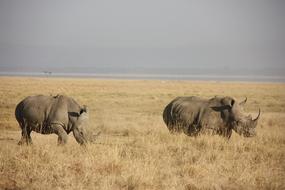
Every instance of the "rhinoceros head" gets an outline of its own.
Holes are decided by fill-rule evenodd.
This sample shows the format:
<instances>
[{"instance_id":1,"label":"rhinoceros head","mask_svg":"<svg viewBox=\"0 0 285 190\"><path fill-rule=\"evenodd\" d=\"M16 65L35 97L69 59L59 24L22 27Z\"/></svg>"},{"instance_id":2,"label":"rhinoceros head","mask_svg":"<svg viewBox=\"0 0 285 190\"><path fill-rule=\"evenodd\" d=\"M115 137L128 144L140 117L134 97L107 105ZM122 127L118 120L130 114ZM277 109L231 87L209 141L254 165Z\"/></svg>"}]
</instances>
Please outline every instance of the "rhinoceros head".
<instances>
[{"instance_id":1,"label":"rhinoceros head","mask_svg":"<svg viewBox=\"0 0 285 190\"><path fill-rule=\"evenodd\" d=\"M85 106L83 106L80 111L79 115L75 123L74 123L75 125L73 129L73 132L76 139L78 143L83 144L87 142L88 141L87 136L88 136L87 133L89 113L87 107Z\"/></svg>"},{"instance_id":2,"label":"rhinoceros head","mask_svg":"<svg viewBox=\"0 0 285 190\"><path fill-rule=\"evenodd\" d=\"M254 119L252 119L251 115L249 115L247 116L244 112L243 107L247 100L247 98L243 101L239 103L238 103L232 98L228 97L223 100L226 102L228 101L228 104L230 108L228 112L229 117L228 117L230 125L232 126L232 129L240 135L242 135L245 137L251 137L256 135L255 129L257 125L260 114L260 108L259 111L258 116Z\"/></svg>"}]
</instances>

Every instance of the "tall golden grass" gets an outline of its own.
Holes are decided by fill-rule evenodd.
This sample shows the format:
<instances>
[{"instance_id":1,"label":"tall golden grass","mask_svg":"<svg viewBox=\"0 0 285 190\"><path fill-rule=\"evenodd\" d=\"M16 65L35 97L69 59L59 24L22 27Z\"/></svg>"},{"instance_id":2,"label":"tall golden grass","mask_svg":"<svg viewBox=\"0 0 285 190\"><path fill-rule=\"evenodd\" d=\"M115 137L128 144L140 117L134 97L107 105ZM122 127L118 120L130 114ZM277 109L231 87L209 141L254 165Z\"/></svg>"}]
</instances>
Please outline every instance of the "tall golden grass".
<instances>
[{"instance_id":1,"label":"tall golden grass","mask_svg":"<svg viewBox=\"0 0 285 190\"><path fill-rule=\"evenodd\" d=\"M168 189L285 189L285 84L231 82L209 82L146 80L122 80L46 78L12 77L0 77L0 189ZM260 121L257 128L257 136L253 138L245 138L234 134L229 141L219 136L210 136L204 135L194 138L183 135L170 135L162 119L162 113L164 106L176 96L189 96L191 95L210 97L217 95L225 95L232 96L239 100L248 97L246 110L254 116L260 107L262 111ZM80 147L70 135L66 146L57 146L57 136L32 133L33 146L18 146L17 142L20 138L20 130L14 116L15 105L26 96L36 94L64 94L72 97L80 103L88 105L90 110L90 124L89 128L96 132L101 131L95 142L90 144L85 148Z\"/></svg>"}]
</instances>

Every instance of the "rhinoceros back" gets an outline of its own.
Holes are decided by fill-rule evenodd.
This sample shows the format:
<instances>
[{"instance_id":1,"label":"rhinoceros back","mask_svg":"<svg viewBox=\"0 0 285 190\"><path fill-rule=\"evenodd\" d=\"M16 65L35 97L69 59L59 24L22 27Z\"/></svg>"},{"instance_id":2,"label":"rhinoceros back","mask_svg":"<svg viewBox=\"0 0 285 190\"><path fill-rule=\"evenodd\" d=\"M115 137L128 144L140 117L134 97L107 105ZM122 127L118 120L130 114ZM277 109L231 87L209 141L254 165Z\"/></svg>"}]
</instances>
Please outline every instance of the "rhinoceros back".
<instances>
[{"instance_id":1,"label":"rhinoceros back","mask_svg":"<svg viewBox=\"0 0 285 190\"><path fill-rule=\"evenodd\" d=\"M35 96L30 96L21 101L17 106L15 111L16 119L20 124L24 125L24 122L27 122L32 129L38 132L48 134L53 132L49 130L49 126L54 123L57 123L61 125L68 131L71 126L68 125L69 121L69 117L68 115L69 111L76 113L80 111L80 106L72 99L65 96L50 96L39 95Z\"/></svg>"}]
</instances>

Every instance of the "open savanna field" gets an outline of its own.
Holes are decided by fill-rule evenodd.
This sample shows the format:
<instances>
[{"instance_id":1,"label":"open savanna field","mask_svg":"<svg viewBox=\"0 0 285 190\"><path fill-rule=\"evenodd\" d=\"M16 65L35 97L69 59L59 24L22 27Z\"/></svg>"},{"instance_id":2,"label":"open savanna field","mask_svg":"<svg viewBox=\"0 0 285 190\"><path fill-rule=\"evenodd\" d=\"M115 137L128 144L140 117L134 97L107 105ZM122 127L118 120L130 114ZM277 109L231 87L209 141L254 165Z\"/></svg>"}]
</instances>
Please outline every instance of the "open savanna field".
<instances>
[{"instance_id":1,"label":"open savanna field","mask_svg":"<svg viewBox=\"0 0 285 190\"><path fill-rule=\"evenodd\" d=\"M126 80L75 78L42 78L20 77L0 77L0 189L130 189L255 189L285 189L285 84L233 82L205 82L149 80ZM195 138L184 135L171 135L162 120L162 112L165 106L174 98L178 96L191 96L193 95L209 98L218 95L232 96L239 101L248 98L245 110L255 118L260 106L261 114L257 129L257 136L252 138L245 138L233 133L230 140L217 136L202 135ZM90 111L89 128L95 133L102 132L95 141L84 147L78 146L71 133L66 146L57 146L57 136L32 133L33 145L29 146L20 146L16 144L20 139L20 130L14 116L15 105L26 96L38 94L52 95L61 94L70 96L81 104L86 104Z\"/></svg>"}]
</instances>

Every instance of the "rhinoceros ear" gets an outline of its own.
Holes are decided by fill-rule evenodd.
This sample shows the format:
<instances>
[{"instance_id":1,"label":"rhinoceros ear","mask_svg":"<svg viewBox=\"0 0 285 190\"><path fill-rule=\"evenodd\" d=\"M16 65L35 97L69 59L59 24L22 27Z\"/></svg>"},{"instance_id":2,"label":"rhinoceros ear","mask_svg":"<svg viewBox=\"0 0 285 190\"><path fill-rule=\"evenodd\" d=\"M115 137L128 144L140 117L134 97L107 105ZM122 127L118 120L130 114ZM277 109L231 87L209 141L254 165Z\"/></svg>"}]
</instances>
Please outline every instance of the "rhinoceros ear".
<instances>
[{"instance_id":1,"label":"rhinoceros ear","mask_svg":"<svg viewBox=\"0 0 285 190\"><path fill-rule=\"evenodd\" d=\"M235 103L235 100L233 98L229 97L226 97L222 98L218 103L217 101L216 105L211 107L214 111L222 111L226 109L231 109Z\"/></svg>"},{"instance_id":2,"label":"rhinoceros ear","mask_svg":"<svg viewBox=\"0 0 285 190\"><path fill-rule=\"evenodd\" d=\"M83 105L83 106L80 111L80 115L85 112L86 114L88 111L88 109L86 105Z\"/></svg>"},{"instance_id":3,"label":"rhinoceros ear","mask_svg":"<svg viewBox=\"0 0 285 190\"><path fill-rule=\"evenodd\" d=\"M88 121L89 116L88 113L84 112L83 113L78 116L80 117L77 117L77 119L79 123L80 124L81 124L86 121Z\"/></svg>"},{"instance_id":4,"label":"rhinoceros ear","mask_svg":"<svg viewBox=\"0 0 285 190\"><path fill-rule=\"evenodd\" d=\"M235 105L235 100L233 98L229 97L226 97L222 99L222 104L225 106L233 107L234 103Z\"/></svg>"}]
</instances>

